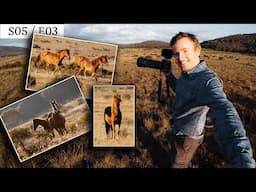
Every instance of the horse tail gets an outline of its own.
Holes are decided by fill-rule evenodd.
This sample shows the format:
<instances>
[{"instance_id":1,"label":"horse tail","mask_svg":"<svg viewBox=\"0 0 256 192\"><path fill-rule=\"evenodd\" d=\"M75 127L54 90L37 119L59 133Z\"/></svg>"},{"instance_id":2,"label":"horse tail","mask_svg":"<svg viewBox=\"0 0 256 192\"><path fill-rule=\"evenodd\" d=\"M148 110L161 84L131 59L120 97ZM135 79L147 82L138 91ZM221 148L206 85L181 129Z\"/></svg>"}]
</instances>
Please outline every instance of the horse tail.
<instances>
[{"instance_id":1,"label":"horse tail","mask_svg":"<svg viewBox=\"0 0 256 192\"><path fill-rule=\"evenodd\" d=\"M117 123L119 127L118 132L118 136L120 133L121 124L122 118L122 113L119 109L118 114Z\"/></svg>"},{"instance_id":2,"label":"horse tail","mask_svg":"<svg viewBox=\"0 0 256 192\"><path fill-rule=\"evenodd\" d=\"M104 114L104 118L105 124L106 134L108 135L111 128L111 125L108 124L105 118L105 117L107 114L110 118L111 116L111 107L109 106L105 108Z\"/></svg>"},{"instance_id":3,"label":"horse tail","mask_svg":"<svg viewBox=\"0 0 256 192\"><path fill-rule=\"evenodd\" d=\"M38 120L33 119L33 127L35 131L37 127L36 122Z\"/></svg>"},{"instance_id":4,"label":"horse tail","mask_svg":"<svg viewBox=\"0 0 256 192\"><path fill-rule=\"evenodd\" d=\"M111 127L111 125L110 125L105 121L106 134L108 135L110 131Z\"/></svg>"},{"instance_id":5,"label":"horse tail","mask_svg":"<svg viewBox=\"0 0 256 192\"><path fill-rule=\"evenodd\" d=\"M45 52L41 52L38 56L35 63L35 67L39 68L39 65L43 63L40 62L42 62L44 57L48 54L48 51L43 51Z\"/></svg>"},{"instance_id":6,"label":"horse tail","mask_svg":"<svg viewBox=\"0 0 256 192\"><path fill-rule=\"evenodd\" d=\"M35 63L35 67L38 67L38 63L40 59L40 55L42 54L39 54L36 59Z\"/></svg>"},{"instance_id":7,"label":"horse tail","mask_svg":"<svg viewBox=\"0 0 256 192\"><path fill-rule=\"evenodd\" d=\"M122 119L122 114L120 110L118 110L118 114L117 123L119 126L120 128Z\"/></svg>"}]
</instances>

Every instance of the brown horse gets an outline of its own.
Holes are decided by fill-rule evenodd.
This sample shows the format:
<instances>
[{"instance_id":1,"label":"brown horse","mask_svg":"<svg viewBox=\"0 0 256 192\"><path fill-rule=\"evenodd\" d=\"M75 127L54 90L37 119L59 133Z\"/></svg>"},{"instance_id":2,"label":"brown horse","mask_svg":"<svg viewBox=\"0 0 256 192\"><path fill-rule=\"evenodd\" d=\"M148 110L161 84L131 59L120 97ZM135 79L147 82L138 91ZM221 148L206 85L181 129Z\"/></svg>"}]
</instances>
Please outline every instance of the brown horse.
<instances>
[{"instance_id":1,"label":"brown horse","mask_svg":"<svg viewBox=\"0 0 256 192\"><path fill-rule=\"evenodd\" d=\"M54 129L60 134L58 135L64 135L64 131L66 133L68 133L66 128L65 125L65 118L62 114L58 113L56 113L50 112L47 119L33 119L33 124L34 130L36 130L38 126L39 125L40 125L49 133L51 138L55 138Z\"/></svg>"},{"instance_id":2,"label":"brown horse","mask_svg":"<svg viewBox=\"0 0 256 192\"><path fill-rule=\"evenodd\" d=\"M89 58L88 58L84 56L76 56L73 61L73 63L72 61L73 66L77 71L78 73L78 69L80 66L82 61L87 60L85 61L90 62Z\"/></svg>"},{"instance_id":3,"label":"brown horse","mask_svg":"<svg viewBox=\"0 0 256 192\"><path fill-rule=\"evenodd\" d=\"M84 71L84 75L86 71L87 71L91 72L91 76L95 78L97 80L96 76L96 72L99 67L100 64L106 64L110 63L108 62L108 58L105 54L104 56L101 56L91 61L88 58L84 57L83 59L81 55L80 58L81 60L79 64L78 64L80 68L79 67L79 71L77 66L76 70L76 74L79 74L83 69Z\"/></svg>"},{"instance_id":4,"label":"brown horse","mask_svg":"<svg viewBox=\"0 0 256 192\"><path fill-rule=\"evenodd\" d=\"M59 67L59 66L64 58L67 57L69 60L70 58L70 53L69 49L63 49L57 53L49 52L50 51L45 51L39 54L39 55L35 64L38 72L40 65L42 65L44 60L45 64L45 69L48 73L49 72L49 68L50 64L53 64L54 66L54 73L55 73L60 70Z\"/></svg>"},{"instance_id":5,"label":"brown horse","mask_svg":"<svg viewBox=\"0 0 256 192\"><path fill-rule=\"evenodd\" d=\"M117 139L119 138L120 128L122 118L122 114L120 108L121 96L117 94L113 96L112 106L109 106L105 108L104 113L104 119L105 123L106 133L108 136L110 129L112 133L112 137L113 139ZM116 126L116 125L118 125L117 129Z\"/></svg>"},{"instance_id":6,"label":"brown horse","mask_svg":"<svg viewBox=\"0 0 256 192\"><path fill-rule=\"evenodd\" d=\"M60 135L64 135L64 133L68 133L68 132L65 126L65 121L66 121L64 116L59 112L55 113L57 112L50 112L47 119L49 123L50 127L51 127L55 128Z\"/></svg>"}]
</instances>

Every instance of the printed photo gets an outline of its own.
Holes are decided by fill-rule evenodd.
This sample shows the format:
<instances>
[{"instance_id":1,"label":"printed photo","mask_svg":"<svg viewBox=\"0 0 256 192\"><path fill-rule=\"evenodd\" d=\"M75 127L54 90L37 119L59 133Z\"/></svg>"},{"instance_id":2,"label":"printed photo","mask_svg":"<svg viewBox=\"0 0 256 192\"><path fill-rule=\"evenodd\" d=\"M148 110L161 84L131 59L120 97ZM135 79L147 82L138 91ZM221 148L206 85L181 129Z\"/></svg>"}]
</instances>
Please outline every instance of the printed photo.
<instances>
[{"instance_id":1,"label":"printed photo","mask_svg":"<svg viewBox=\"0 0 256 192\"><path fill-rule=\"evenodd\" d=\"M35 33L33 36L29 61L28 71L26 81L26 90L38 91L39 90L70 76L75 75L86 98L91 98L92 90L92 85L97 85L106 84L111 85L113 80L118 45L95 42L77 39L39 34Z\"/></svg>"},{"instance_id":2,"label":"printed photo","mask_svg":"<svg viewBox=\"0 0 256 192\"><path fill-rule=\"evenodd\" d=\"M93 88L93 147L135 147L135 85L111 85L113 86L105 85L95 85Z\"/></svg>"},{"instance_id":3,"label":"printed photo","mask_svg":"<svg viewBox=\"0 0 256 192\"><path fill-rule=\"evenodd\" d=\"M0 110L0 115L2 122L20 161L23 162L48 150L86 133L91 130L90 119L91 114L88 106L83 94L75 77L76 76L71 76L57 83L39 91L33 94L5 107Z\"/></svg>"}]
</instances>

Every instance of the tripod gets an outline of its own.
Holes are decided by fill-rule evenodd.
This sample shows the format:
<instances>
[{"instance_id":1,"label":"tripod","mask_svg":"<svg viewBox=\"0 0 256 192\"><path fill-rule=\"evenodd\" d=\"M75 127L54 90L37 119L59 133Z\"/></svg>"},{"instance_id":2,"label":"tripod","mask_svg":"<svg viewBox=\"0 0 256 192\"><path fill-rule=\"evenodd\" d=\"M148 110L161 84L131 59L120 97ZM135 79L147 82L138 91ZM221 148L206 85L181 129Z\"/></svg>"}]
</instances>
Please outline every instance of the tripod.
<instances>
[{"instance_id":1,"label":"tripod","mask_svg":"<svg viewBox=\"0 0 256 192\"><path fill-rule=\"evenodd\" d=\"M161 103L162 101L162 97L161 99L162 93L162 83L161 74L161 70L160 73L158 84L158 102ZM167 80L167 77L165 81L166 85L166 92L168 98L170 95L170 91Z\"/></svg>"}]
</instances>

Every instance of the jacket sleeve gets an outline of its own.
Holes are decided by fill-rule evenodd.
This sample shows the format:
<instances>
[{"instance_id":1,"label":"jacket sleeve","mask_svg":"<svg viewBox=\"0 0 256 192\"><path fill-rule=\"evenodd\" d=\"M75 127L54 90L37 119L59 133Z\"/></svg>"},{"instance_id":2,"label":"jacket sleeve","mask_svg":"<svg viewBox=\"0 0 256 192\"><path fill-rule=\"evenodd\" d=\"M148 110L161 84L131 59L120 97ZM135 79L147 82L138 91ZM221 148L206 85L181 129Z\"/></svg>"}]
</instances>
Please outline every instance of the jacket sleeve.
<instances>
[{"instance_id":1,"label":"jacket sleeve","mask_svg":"<svg viewBox=\"0 0 256 192\"><path fill-rule=\"evenodd\" d=\"M225 156L230 160L230 162L233 167L246 168L255 168L255 161L253 158L253 154L250 142L247 136L241 120L238 113L233 105L227 98L223 90L222 81L218 77L214 77L207 81L206 86L205 94L203 98L206 98L206 103L210 109L209 116L213 119L214 125L215 123L218 138L223 148Z\"/></svg>"},{"instance_id":2,"label":"jacket sleeve","mask_svg":"<svg viewBox=\"0 0 256 192\"><path fill-rule=\"evenodd\" d=\"M175 93L176 91L176 82L177 80L175 76L171 73L167 76L167 82L168 86L170 86Z\"/></svg>"}]
</instances>

